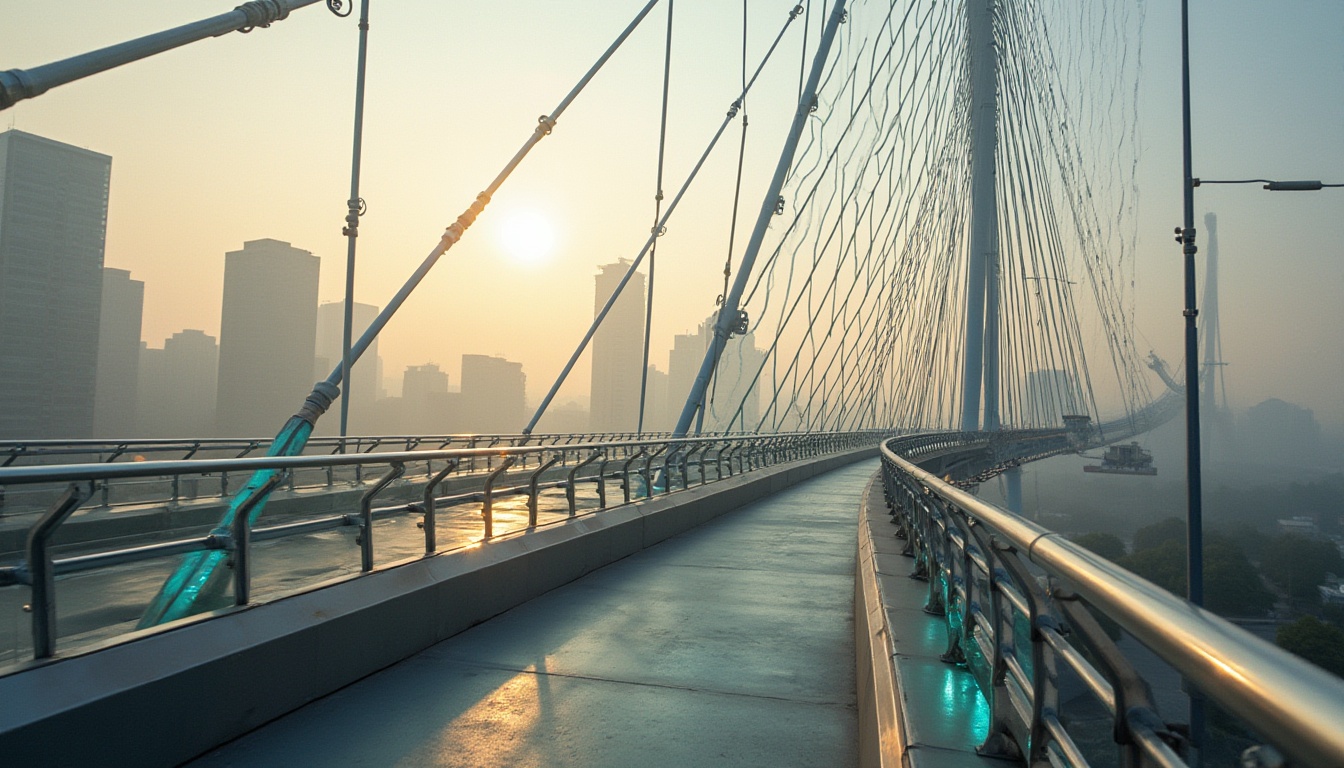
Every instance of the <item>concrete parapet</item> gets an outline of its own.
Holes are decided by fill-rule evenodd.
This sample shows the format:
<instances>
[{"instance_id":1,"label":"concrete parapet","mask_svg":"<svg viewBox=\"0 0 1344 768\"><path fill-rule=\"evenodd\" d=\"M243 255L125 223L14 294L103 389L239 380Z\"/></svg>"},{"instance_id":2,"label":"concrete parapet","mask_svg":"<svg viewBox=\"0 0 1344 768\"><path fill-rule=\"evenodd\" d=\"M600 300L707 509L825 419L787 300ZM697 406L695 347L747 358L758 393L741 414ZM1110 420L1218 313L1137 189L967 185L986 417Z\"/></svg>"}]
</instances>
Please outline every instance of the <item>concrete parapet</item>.
<instances>
[{"instance_id":1,"label":"concrete parapet","mask_svg":"<svg viewBox=\"0 0 1344 768\"><path fill-rule=\"evenodd\" d=\"M857 700L859 711L860 767L865 768L940 768L944 766L980 765L1001 767L1013 764L977 755L976 748L984 737L988 721L987 707L967 669L941 659L947 647L947 628L944 618L923 612L930 585L910 578L914 560L904 555L904 542L896 539L884 498L880 472L868 486L859 511L854 613L855 623Z\"/></svg>"},{"instance_id":2,"label":"concrete parapet","mask_svg":"<svg viewBox=\"0 0 1344 768\"><path fill-rule=\"evenodd\" d=\"M187 619L65 657L16 669L0 680L0 742L4 763L29 766L100 765L176 765L539 595L750 502L834 468L876 455L875 447L814 460L788 463L683 491L585 515L449 553L391 564L366 575L331 581L311 591L262 604Z\"/></svg>"}]
</instances>

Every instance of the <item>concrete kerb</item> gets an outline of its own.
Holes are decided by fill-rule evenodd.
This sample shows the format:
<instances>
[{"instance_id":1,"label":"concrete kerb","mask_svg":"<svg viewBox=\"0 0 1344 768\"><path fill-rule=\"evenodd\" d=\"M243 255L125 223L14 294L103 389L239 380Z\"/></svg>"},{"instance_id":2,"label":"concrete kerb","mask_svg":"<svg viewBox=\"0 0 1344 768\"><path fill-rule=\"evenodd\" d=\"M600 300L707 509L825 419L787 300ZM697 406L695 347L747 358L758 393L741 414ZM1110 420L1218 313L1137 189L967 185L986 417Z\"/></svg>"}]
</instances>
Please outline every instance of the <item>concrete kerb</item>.
<instances>
[{"instance_id":1,"label":"concrete kerb","mask_svg":"<svg viewBox=\"0 0 1344 768\"><path fill-rule=\"evenodd\" d=\"M0 700L23 704L0 708L0 753L7 763L35 766L101 764L176 765L550 590L760 498L827 471L876 455L876 447L770 468L503 537L479 546L381 567L371 574L334 581L312 591L239 610L224 611L137 634L130 641L23 667L0 677Z\"/></svg>"},{"instance_id":2,"label":"concrete kerb","mask_svg":"<svg viewBox=\"0 0 1344 768\"><path fill-rule=\"evenodd\" d=\"M861 768L900 768L907 765L905 727L898 704L899 690L894 663L895 651L877 577L870 520L873 512L884 512L880 473L867 485L859 509L854 606L857 696L859 720L859 755Z\"/></svg>"}]
</instances>

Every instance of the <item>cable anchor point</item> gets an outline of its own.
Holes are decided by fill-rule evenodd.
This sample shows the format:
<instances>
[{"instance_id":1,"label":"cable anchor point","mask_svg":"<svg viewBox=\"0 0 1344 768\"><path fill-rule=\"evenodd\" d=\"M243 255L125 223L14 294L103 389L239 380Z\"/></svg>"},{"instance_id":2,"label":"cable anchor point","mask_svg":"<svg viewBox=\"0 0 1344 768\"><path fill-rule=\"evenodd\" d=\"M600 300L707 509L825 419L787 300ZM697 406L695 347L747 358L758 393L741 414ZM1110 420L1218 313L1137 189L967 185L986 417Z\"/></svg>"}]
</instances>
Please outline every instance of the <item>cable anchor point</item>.
<instances>
[{"instance_id":1,"label":"cable anchor point","mask_svg":"<svg viewBox=\"0 0 1344 768\"><path fill-rule=\"evenodd\" d=\"M353 1L347 8L343 0L326 0L326 5L331 12L336 16L342 18L350 16L354 9L354 5Z\"/></svg>"},{"instance_id":2,"label":"cable anchor point","mask_svg":"<svg viewBox=\"0 0 1344 768\"><path fill-rule=\"evenodd\" d=\"M746 310L738 310L734 323L730 330L730 338L737 336L742 336L748 333L750 329L749 315Z\"/></svg>"}]
</instances>

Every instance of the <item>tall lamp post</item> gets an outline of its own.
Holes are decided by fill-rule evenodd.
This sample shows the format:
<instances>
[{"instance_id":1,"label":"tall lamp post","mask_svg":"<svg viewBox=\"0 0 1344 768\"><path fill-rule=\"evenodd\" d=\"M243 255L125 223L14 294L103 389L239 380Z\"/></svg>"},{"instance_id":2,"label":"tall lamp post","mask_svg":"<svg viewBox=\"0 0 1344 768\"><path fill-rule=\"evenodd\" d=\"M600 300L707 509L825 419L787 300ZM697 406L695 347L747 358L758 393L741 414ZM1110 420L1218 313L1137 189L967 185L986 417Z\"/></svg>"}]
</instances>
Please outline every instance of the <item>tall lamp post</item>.
<instances>
[{"instance_id":1,"label":"tall lamp post","mask_svg":"<svg viewBox=\"0 0 1344 768\"><path fill-rule=\"evenodd\" d=\"M359 193L362 152L362 137L369 20L369 0L361 0L359 24L359 38L355 98L350 193L347 205L346 225L341 232L348 239L343 315L341 377L340 422L341 452L345 452L345 438L348 433L348 426L351 386L353 306L358 225L365 208L364 202Z\"/></svg>"},{"instance_id":2,"label":"tall lamp post","mask_svg":"<svg viewBox=\"0 0 1344 768\"><path fill-rule=\"evenodd\" d=\"M1185 327L1185 398L1186 402L1188 507L1187 512L1187 569L1188 601L1201 607L1204 601L1202 525L1202 493L1199 385L1195 255L1197 251L1194 221L1194 188L1210 184L1261 184L1268 191L1317 191L1327 188L1342 188L1344 183L1324 183L1318 180L1292 181L1276 181L1267 179L1201 180L1192 173L1188 0L1181 0L1183 191L1184 216L1182 227L1176 229L1176 241L1181 243L1184 257ZM1191 737L1197 751L1202 745L1204 728L1204 709L1202 696L1192 690L1190 702Z\"/></svg>"}]
</instances>

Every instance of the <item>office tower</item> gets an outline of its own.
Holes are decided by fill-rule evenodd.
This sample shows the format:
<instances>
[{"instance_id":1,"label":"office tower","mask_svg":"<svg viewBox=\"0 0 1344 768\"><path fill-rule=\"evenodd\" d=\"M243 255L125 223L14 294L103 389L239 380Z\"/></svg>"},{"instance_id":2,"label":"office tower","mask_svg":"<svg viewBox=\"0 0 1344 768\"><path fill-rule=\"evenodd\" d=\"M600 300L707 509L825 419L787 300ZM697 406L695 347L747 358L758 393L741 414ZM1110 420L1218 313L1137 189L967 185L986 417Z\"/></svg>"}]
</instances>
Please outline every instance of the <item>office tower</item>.
<instances>
[{"instance_id":1,"label":"office tower","mask_svg":"<svg viewBox=\"0 0 1344 768\"><path fill-rule=\"evenodd\" d=\"M297 412L312 389L320 260L308 251L292 247L289 243L271 239L246 241L242 250L226 253L218 376L217 433L228 437L272 437L292 414Z\"/></svg>"},{"instance_id":2,"label":"office tower","mask_svg":"<svg viewBox=\"0 0 1344 768\"><path fill-rule=\"evenodd\" d=\"M648 366L646 380L646 398L643 423L645 432L671 431L675 424L674 420L669 419L668 413L670 409L670 405L668 401L669 377L667 373L660 370L652 364Z\"/></svg>"},{"instance_id":3,"label":"office tower","mask_svg":"<svg viewBox=\"0 0 1344 768\"><path fill-rule=\"evenodd\" d=\"M142 345L139 370L139 395L137 407L137 434L144 437L163 438L199 437L216 434L216 392L218 377L219 348L215 338L200 330L188 329L176 333L165 341L162 349L150 348Z\"/></svg>"},{"instance_id":4,"label":"office tower","mask_svg":"<svg viewBox=\"0 0 1344 768\"><path fill-rule=\"evenodd\" d=\"M1031 371L1027 377L1025 411L1018 419L1023 426L1042 427L1057 427L1063 425L1063 416L1085 414L1087 410L1074 378L1066 371L1055 369Z\"/></svg>"},{"instance_id":5,"label":"office tower","mask_svg":"<svg viewBox=\"0 0 1344 768\"><path fill-rule=\"evenodd\" d=\"M525 387L526 379L521 363L512 362L500 357L464 353L462 357L461 380L461 403L462 415L461 428L472 433L518 433L524 425L525 413Z\"/></svg>"},{"instance_id":6,"label":"office tower","mask_svg":"<svg viewBox=\"0 0 1344 768\"><path fill-rule=\"evenodd\" d=\"M0 439L89 438L93 429L105 237L111 157L16 130L0 133Z\"/></svg>"},{"instance_id":7,"label":"office tower","mask_svg":"<svg viewBox=\"0 0 1344 768\"><path fill-rule=\"evenodd\" d=\"M645 315L645 276L637 272L633 276L592 339L592 373L590 395L591 429L596 432L630 432L637 428L638 423ZM606 305L631 263L623 258L616 263L600 266L595 281L595 316Z\"/></svg>"},{"instance_id":8,"label":"office tower","mask_svg":"<svg viewBox=\"0 0 1344 768\"><path fill-rule=\"evenodd\" d=\"M379 383L378 342L376 338L359 361L353 365L351 374L353 388L341 383L342 397L350 392L350 434L366 434L372 421L371 407L378 397ZM344 316L344 301L322 303L318 308L315 379L323 379L342 363ZM373 305L354 302L352 314L352 347L377 316L379 308ZM332 407L332 416L320 422L328 434L339 434L339 400Z\"/></svg>"},{"instance_id":9,"label":"office tower","mask_svg":"<svg viewBox=\"0 0 1344 768\"><path fill-rule=\"evenodd\" d=\"M761 416L758 374L766 354L755 347L753 331L744 335L731 338L727 341L705 397L707 406L703 423L703 431L755 431ZM669 418L673 424L680 415L713 336L715 317L711 316L692 334L679 334L674 337L674 347L670 352L667 378ZM696 422L692 421L691 432L695 431Z\"/></svg>"},{"instance_id":10,"label":"office tower","mask_svg":"<svg viewBox=\"0 0 1344 768\"><path fill-rule=\"evenodd\" d=\"M131 278L129 271L104 267L96 376L94 419L94 437L125 438L135 435L136 425L137 388L144 292L144 282Z\"/></svg>"},{"instance_id":11,"label":"office tower","mask_svg":"<svg viewBox=\"0 0 1344 768\"><path fill-rule=\"evenodd\" d=\"M403 376L401 406L397 432L404 434L444 434L461 429L455 426L459 396L448 391L450 377L435 364L428 363L420 366L407 366Z\"/></svg>"}]
</instances>

